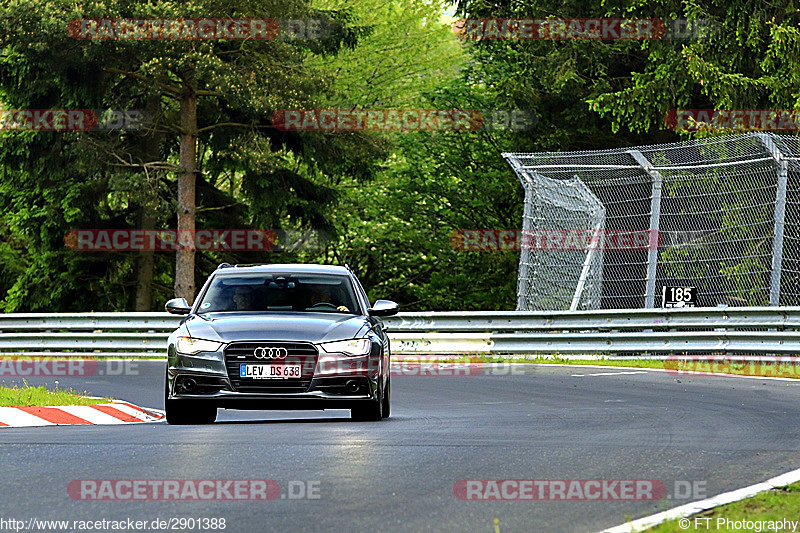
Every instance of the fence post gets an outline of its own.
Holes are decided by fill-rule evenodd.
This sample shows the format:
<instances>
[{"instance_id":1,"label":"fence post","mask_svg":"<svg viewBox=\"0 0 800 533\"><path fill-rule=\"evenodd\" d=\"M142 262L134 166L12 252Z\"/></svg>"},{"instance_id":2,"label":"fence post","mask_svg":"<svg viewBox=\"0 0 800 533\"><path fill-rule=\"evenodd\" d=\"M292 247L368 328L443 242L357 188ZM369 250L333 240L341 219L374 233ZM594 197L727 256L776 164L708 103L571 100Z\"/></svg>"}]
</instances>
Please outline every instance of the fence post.
<instances>
[{"instance_id":1,"label":"fence post","mask_svg":"<svg viewBox=\"0 0 800 533\"><path fill-rule=\"evenodd\" d=\"M650 234L648 249L647 268L645 295L645 308L655 308L655 290L658 256L658 250L657 246L653 246L653 234L658 235L660 224L660 218L662 187L663 178L659 172L652 169L652 165L643 155L639 150L629 150L628 152L652 179L650 218L649 228Z\"/></svg>"},{"instance_id":2,"label":"fence post","mask_svg":"<svg viewBox=\"0 0 800 533\"><path fill-rule=\"evenodd\" d=\"M531 227L530 220L532 216L530 204L530 200L533 188L533 182L522 167L520 161L511 153L503 153L502 156L509 162L521 183L525 191L521 244L517 288L517 311L525 311L530 310L528 304L529 292L530 262L530 245L524 243L530 243L526 237L526 231L530 233Z\"/></svg>"},{"instance_id":3,"label":"fence post","mask_svg":"<svg viewBox=\"0 0 800 533\"><path fill-rule=\"evenodd\" d=\"M572 302L570 307L570 311L574 311L578 309L580 301L589 273L591 262L597 252L597 248L592 246L592 249L588 251L582 267L579 279L574 293ZM603 228L605 220L604 216L594 229L596 235L598 235Z\"/></svg>"},{"instance_id":4,"label":"fence post","mask_svg":"<svg viewBox=\"0 0 800 533\"><path fill-rule=\"evenodd\" d=\"M779 147L775 143L771 134L758 134L758 138L777 163L777 184L774 217L773 248L772 252L770 293L769 302L770 306L780 306L780 296L785 218L787 186L788 178L788 163Z\"/></svg>"}]
</instances>

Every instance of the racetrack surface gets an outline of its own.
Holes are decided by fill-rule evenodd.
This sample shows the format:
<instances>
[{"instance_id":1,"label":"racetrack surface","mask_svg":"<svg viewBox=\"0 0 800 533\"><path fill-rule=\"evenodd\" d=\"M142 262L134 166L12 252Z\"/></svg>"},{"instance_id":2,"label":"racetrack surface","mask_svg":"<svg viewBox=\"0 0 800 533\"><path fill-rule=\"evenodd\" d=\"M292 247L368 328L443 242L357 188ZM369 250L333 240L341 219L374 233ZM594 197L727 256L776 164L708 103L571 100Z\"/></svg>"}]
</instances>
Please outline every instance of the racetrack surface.
<instances>
[{"instance_id":1,"label":"racetrack surface","mask_svg":"<svg viewBox=\"0 0 800 533\"><path fill-rule=\"evenodd\" d=\"M525 365L509 375L509 368L472 377L393 376L392 418L378 423L351 423L348 411L302 412L251 412L221 411L216 424L208 426L170 426L164 423L121 426L10 428L0 429L0 462L3 496L0 500L0 518L87 520L149 519L177 517L225 517L227 531L454 531L495 532L495 518L501 531L595 531L635 518L751 484L800 467L800 383L710 376L676 377L663 372ZM274 479L285 497L289 481L319 482L319 499L279 499L263 502L193 501L75 501L67 494L67 485L73 479ZM676 482L704 483L705 492L688 499L671 498L651 501L461 501L454 496L453 484L460 479L658 479L672 496ZM25 378L33 384L54 382L96 395L110 395L146 407L163 408L164 362L142 360L120 376Z\"/></svg>"}]
</instances>

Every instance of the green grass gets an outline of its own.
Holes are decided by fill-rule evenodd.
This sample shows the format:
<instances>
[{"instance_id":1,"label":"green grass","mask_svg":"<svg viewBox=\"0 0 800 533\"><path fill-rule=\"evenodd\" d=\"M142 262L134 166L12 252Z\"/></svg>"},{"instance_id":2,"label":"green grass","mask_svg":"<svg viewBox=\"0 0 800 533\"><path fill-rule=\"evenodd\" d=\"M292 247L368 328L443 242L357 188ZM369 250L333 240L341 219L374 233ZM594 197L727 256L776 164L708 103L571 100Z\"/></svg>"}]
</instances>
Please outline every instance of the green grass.
<instances>
[{"instance_id":1,"label":"green grass","mask_svg":"<svg viewBox=\"0 0 800 533\"><path fill-rule=\"evenodd\" d=\"M61 389L56 381L55 388L49 389L45 386L30 386L24 379L22 386L14 385L10 386L0 385L0 407L50 406L73 405L88 405L110 403L110 399L85 398L86 390L83 395L71 389Z\"/></svg>"},{"instance_id":2,"label":"green grass","mask_svg":"<svg viewBox=\"0 0 800 533\"><path fill-rule=\"evenodd\" d=\"M712 531L746 531L750 533L754 531L776 531L763 522L788 520L800 522L800 482L785 487L765 492L748 499L715 508L689 518L690 527L686 529L681 528L678 520L666 522L647 531L655 533ZM727 521L734 523L741 521L762 522L761 529L749 528L726 528ZM792 531L792 525L785 529L778 527L778 531ZM717 522L721 519L726 519L726 522ZM800 531L799 524L796 531Z\"/></svg>"},{"instance_id":3,"label":"green grass","mask_svg":"<svg viewBox=\"0 0 800 533\"><path fill-rule=\"evenodd\" d=\"M557 356L549 357L542 356L530 358L507 356L490 356L477 354L475 355L453 356L441 356L443 362L508 363L566 365L609 366L627 367L634 366L638 368L664 368L663 362L659 360L639 359L633 359L621 361L617 360L608 360L603 358L593 359L569 359ZM418 356L408 355L392 356L396 359L411 360ZM424 362L426 356L419 356ZM439 356L432 356L439 360Z\"/></svg>"}]
</instances>

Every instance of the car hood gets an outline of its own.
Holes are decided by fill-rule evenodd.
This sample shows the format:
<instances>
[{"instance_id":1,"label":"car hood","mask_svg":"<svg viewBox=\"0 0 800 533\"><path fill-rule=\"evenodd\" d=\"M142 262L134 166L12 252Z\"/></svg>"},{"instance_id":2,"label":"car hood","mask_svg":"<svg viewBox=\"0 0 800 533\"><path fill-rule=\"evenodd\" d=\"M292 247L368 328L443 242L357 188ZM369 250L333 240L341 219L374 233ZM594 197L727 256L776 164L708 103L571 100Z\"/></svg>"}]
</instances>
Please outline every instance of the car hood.
<instances>
[{"instance_id":1,"label":"car hood","mask_svg":"<svg viewBox=\"0 0 800 533\"><path fill-rule=\"evenodd\" d=\"M303 341L317 343L355 338L359 332L365 333L369 326L366 317L337 313L315 313L311 312L301 313L284 312L266 313L247 313L225 312L189 316L184 324L191 337L227 342L253 340Z\"/></svg>"}]
</instances>

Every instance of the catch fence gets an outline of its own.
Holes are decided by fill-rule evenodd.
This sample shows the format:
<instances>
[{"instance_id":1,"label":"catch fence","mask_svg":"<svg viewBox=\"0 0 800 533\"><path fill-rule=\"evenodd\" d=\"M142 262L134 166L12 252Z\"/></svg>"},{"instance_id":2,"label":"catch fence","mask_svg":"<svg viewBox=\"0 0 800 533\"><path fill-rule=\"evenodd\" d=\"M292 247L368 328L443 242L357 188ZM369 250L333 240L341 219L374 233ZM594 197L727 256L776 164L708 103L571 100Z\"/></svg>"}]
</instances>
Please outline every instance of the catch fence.
<instances>
[{"instance_id":1,"label":"catch fence","mask_svg":"<svg viewBox=\"0 0 800 533\"><path fill-rule=\"evenodd\" d=\"M767 133L746 133L677 143L595 151L531 153L503 153L526 189L522 234L545 236L550 233L564 240L571 230L601 237L579 251L532 241L520 251L517 311L659 308L663 287L697 287L698 307L734 306L800 306L800 150L797 137ZM643 234L650 238L636 239Z\"/></svg>"}]
</instances>

